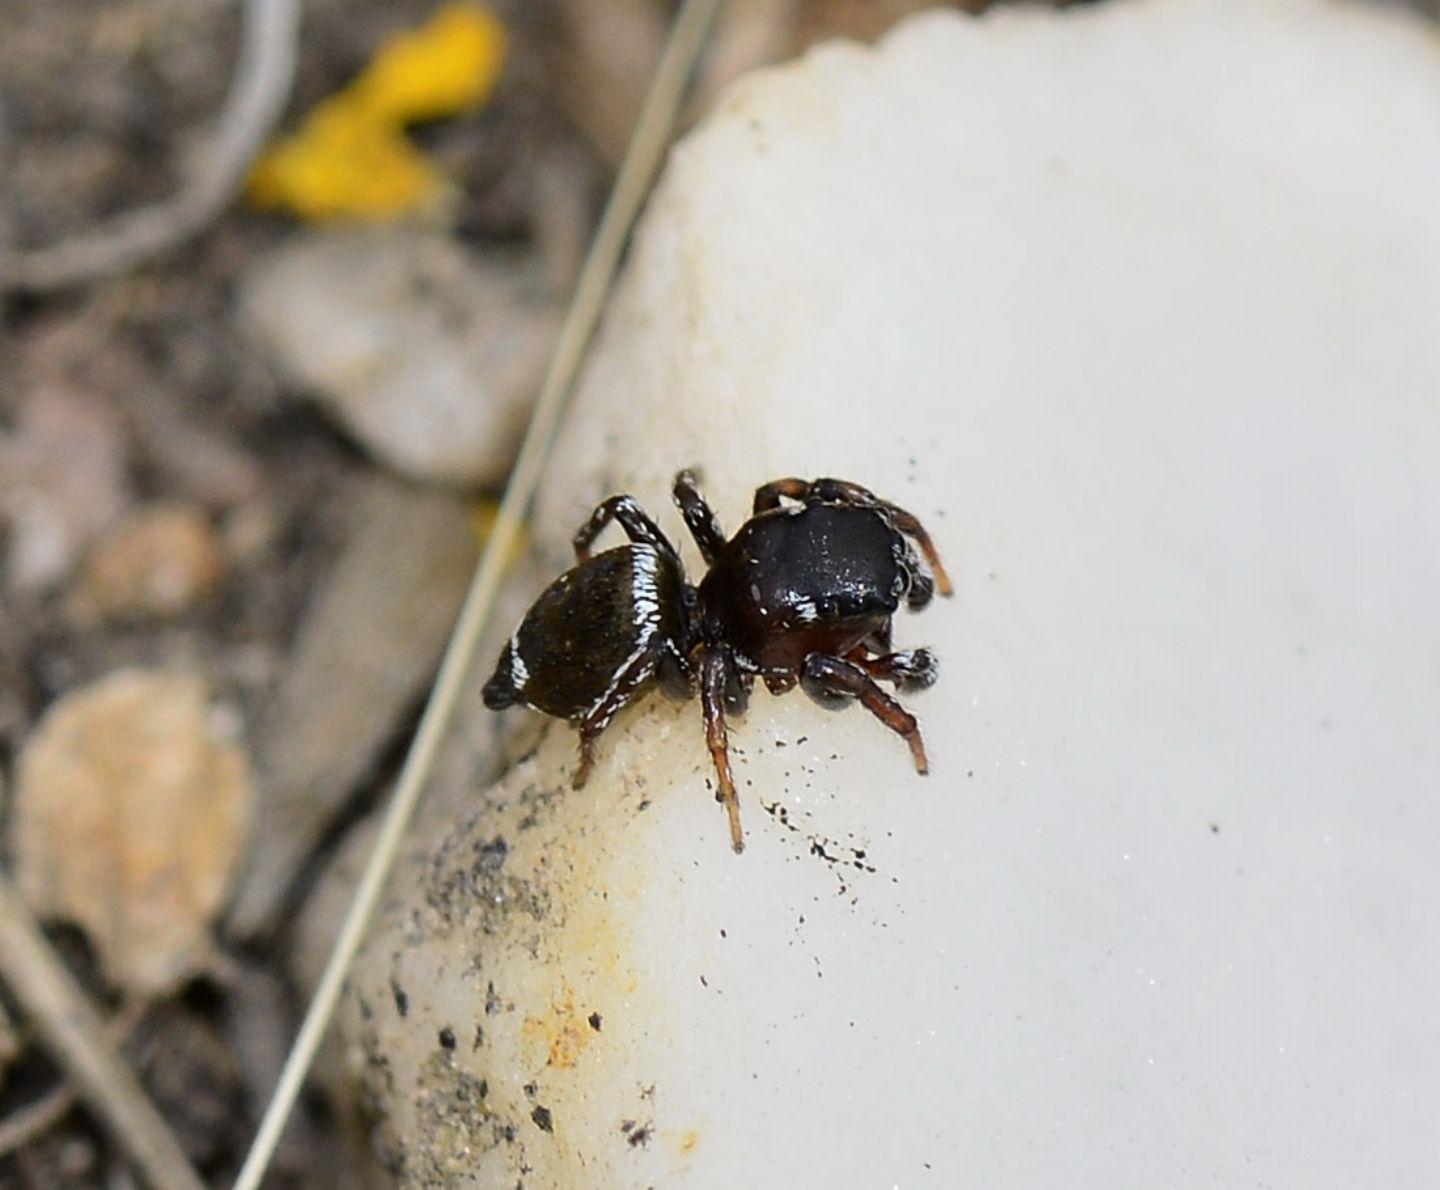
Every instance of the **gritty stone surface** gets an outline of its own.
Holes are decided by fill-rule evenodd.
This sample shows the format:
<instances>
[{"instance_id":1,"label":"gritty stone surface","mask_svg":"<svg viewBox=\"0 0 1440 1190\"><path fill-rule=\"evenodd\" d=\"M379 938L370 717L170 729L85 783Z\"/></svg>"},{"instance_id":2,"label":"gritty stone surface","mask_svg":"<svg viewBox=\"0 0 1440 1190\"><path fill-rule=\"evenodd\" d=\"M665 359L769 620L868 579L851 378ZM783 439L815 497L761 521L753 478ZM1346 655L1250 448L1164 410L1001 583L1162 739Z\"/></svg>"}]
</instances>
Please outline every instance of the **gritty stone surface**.
<instances>
[{"instance_id":1,"label":"gritty stone surface","mask_svg":"<svg viewBox=\"0 0 1440 1190\"><path fill-rule=\"evenodd\" d=\"M713 800L697 705L646 699L610 727L589 786L570 792L574 734L558 723L483 801L434 805L354 981L349 1037L392 1169L407 1185L716 1186L1427 1185L1440 1167L1430 1122L1440 956L1433 945L1440 697L1434 593L1440 586L1439 343L1440 43L1399 11L1296 0L1151 0L909 21L875 50L836 45L740 82L670 160L591 361L535 516L541 554L559 569L571 534L600 496L628 489L683 540L666 492L676 467L695 464L727 530L741 523L752 488L776 475L841 475L868 484L926 520L958 586L954 600L896 620L897 646L933 645L944 666L934 689L909 697L929 740L932 776L917 778L901 743L859 709L825 714L799 694L757 697L732 734L749 849L736 858Z\"/></svg>"}]
</instances>

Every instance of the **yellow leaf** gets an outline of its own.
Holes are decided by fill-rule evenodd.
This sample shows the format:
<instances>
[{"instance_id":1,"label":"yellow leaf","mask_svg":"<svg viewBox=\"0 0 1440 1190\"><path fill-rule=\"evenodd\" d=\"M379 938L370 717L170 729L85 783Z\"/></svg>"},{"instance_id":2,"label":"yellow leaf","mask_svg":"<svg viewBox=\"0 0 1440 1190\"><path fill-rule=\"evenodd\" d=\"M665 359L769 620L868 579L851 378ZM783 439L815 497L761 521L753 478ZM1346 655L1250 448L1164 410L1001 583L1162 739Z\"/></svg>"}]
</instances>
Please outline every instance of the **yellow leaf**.
<instances>
[{"instance_id":1,"label":"yellow leaf","mask_svg":"<svg viewBox=\"0 0 1440 1190\"><path fill-rule=\"evenodd\" d=\"M259 207L282 207L309 221L391 218L437 206L449 192L445 180L405 137L404 123L432 119L479 107L492 94L504 56L505 32L497 16L477 4L462 2L442 6L424 27L388 38L368 68L348 87L314 107L297 132L276 142L257 161L247 185L247 199Z\"/></svg>"},{"instance_id":2,"label":"yellow leaf","mask_svg":"<svg viewBox=\"0 0 1440 1190\"><path fill-rule=\"evenodd\" d=\"M370 65L350 89L357 100L378 118L400 123L434 119L481 107L493 91L504 56L505 36L503 25L491 11L473 3L443 5L421 29L389 36Z\"/></svg>"},{"instance_id":3,"label":"yellow leaf","mask_svg":"<svg viewBox=\"0 0 1440 1190\"><path fill-rule=\"evenodd\" d=\"M249 181L248 198L260 207L285 207L302 218L315 222L351 218L391 218L436 204L446 189L443 179L397 128L375 121L344 92L315 107L299 132L276 143L258 162Z\"/></svg>"}]
</instances>

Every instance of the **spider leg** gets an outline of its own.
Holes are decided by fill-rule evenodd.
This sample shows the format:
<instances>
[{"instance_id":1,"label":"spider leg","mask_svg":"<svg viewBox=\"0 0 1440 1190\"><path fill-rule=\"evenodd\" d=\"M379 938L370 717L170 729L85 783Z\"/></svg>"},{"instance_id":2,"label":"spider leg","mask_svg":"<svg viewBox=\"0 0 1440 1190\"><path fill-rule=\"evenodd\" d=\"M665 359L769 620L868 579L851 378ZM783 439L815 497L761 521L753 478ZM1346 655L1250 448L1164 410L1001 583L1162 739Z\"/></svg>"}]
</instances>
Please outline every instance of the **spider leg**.
<instances>
[{"instance_id":1,"label":"spider leg","mask_svg":"<svg viewBox=\"0 0 1440 1190\"><path fill-rule=\"evenodd\" d=\"M656 676L663 691L670 697L677 700L687 700L695 695L696 675L689 659L670 642L666 641L661 648L657 663Z\"/></svg>"},{"instance_id":2,"label":"spider leg","mask_svg":"<svg viewBox=\"0 0 1440 1190\"><path fill-rule=\"evenodd\" d=\"M868 656L863 646L846 655L845 660L862 669L872 678L893 682L899 688L905 690L918 690L932 685L937 678L939 669L938 659L932 651L926 648Z\"/></svg>"},{"instance_id":3,"label":"spider leg","mask_svg":"<svg viewBox=\"0 0 1440 1190\"><path fill-rule=\"evenodd\" d=\"M793 689L799 680L799 674L794 671L775 673L764 673L763 679L768 691L773 695L782 695Z\"/></svg>"},{"instance_id":4,"label":"spider leg","mask_svg":"<svg viewBox=\"0 0 1440 1190\"><path fill-rule=\"evenodd\" d=\"M953 586L930 537L918 520L911 514L892 504L881 502L891 517L896 529L912 538L918 543L933 576L934 589L947 598L953 594Z\"/></svg>"},{"instance_id":5,"label":"spider leg","mask_svg":"<svg viewBox=\"0 0 1440 1190\"><path fill-rule=\"evenodd\" d=\"M594 766L594 739L598 732L588 733L586 729L582 724L580 731L579 742L579 762L572 777L572 789L578 790L584 787Z\"/></svg>"},{"instance_id":6,"label":"spider leg","mask_svg":"<svg viewBox=\"0 0 1440 1190\"><path fill-rule=\"evenodd\" d=\"M728 668L724 699L727 712L733 715L743 715L748 708L750 696L753 689L755 674L741 669L734 663L733 657L726 660Z\"/></svg>"},{"instance_id":7,"label":"spider leg","mask_svg":"<svg viewBox=\"0 0 1440 1190\"><path fill-rule=\"evenodd\" d=\"M650 546L678 563L678 556L673 545L658 526L631 496L622 494L609 497L596 507L590 518L575 534L573 543L577 561L582 562L589 558L591 546L600 533L613 521L619 524L632 541Z\"/></svg>"},{"instance_id":8,"label":"spider leg","mask_svg":"<svg viewBox=\"0 0 1440 1190\"><path fill-rule=\"evenodd\" d=\"M909 538L901 536L897 539L900 544L897 554L900 563L911 577L910 586L906 596L907 606L912 610L918 610L928 604L934 596L935 582L921 565Z\"/></svg>"},{"instance_id":9,"label":"spider leg","mask_svg":"<svg viewBox=\"0 0 1440 1190\"><path fill-rule=\"evenodd\" d=\"M806 657L800 680L802 687L822 705L834 706L848 699L858 699L864 707L889 728L904 738L910 748L917 772L923 775L928 772L928 763L918 723L899 703L878 686L874 680L864 669L850 661L817 653Z\"/></svg>"},{"instance_id":10,"label":"spider leg","mask_svg":"<svg viewBox=\"0 0 1440 1190\"><path fill-rule=\"evenodd\" d=\"M572 778L572 788L579 789L584 786L593 768L595 740L608 726L615 716L636 694L654 673L662 655L663 646L651 645L638 653L621 669L602 696L576 724L579 732L580 762Z\"/></svg>"},{"instance_id":11,"label":"spider leg","mask_svg":"<svg viewBox=\"0 0 1440 1190\"><path fill-rule=\"evenodd\" d=\"M717 775L716 800L724 804L728 817L733 850L739 854L744 848L738 801L728 755L728 737L725 715L725 695L731 662L723 649L706 649L701 666L701 699L708 747Z\"/></svg>"},{"instance_id":12,"label":"spider leg","mask_svg":"<svg viewBox=\"0 0 1440 1190\"><path fill-rule=\"evenodd\" d=\"M782 497L802 502L807 498L811 488L809 481L793 477L788 477L769 482L756 489L753 501L753 514L757 515L774 509L780 506Z\"/></svg>"},{"instance_id":13,"label":"spider leg","mask_svg":"<svg viewBox=\"0 0 1440 1190\"><path fill-rule=\"evenodd\" d=\"M674 501L679 508L706 564L710 565L724 548L726 540L714 513L697 488L695 475L689 470L681 470L675 477L672 492Z\"/></svg>"}]
</instances>

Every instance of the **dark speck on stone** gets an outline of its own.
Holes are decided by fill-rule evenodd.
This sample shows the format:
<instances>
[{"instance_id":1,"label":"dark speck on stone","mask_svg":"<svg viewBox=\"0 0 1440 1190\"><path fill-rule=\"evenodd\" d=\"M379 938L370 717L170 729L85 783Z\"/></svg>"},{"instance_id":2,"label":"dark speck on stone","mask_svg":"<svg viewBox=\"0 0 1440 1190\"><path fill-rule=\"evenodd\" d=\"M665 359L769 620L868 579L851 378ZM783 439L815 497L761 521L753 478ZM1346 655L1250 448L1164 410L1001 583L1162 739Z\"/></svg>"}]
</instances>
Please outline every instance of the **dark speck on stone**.
<instances>
[{"instance_id":1,"label":"dark speck on stone","mask_svg":"<svg viewBox=\"0 0 1440 1190\"><path fill-rule=\"evenodd\" d=\"M553 1134L553 1119L551 1111L546 1107L537 1105L531 1113L531 1117L535 1124L544 1132Z\"/></svg>"},{"instance_id":2,"label":"dark speck on stone","mask_svg":"<svg viewBox=\"0 0 1440 1190\"><path fill-rule=\"evenodd\" d=\"M592 1012L588 1018L588 1022L591 1028L596 1032L600 1032L602 1027L602 1017L600 1013L596 1012Z\"/></svg>"},{"instance_id":3,"label":"dark speck on stone","mask_svg":"<svg viewBox=\"0 0 1440 1190\"><path fill-rule=\"evenodd\" d=\"M498 836L491 841L477 847L477 856L482 867L493 870L500 867L504 862L508 854L508 844L503 837Z\"/></svg>"},{"instance_id":4,"label":"dark speck on stone","mask_svg":"<svg viewBox=\"0 0 1440 1190\"><path fill-rule=\"evenodd\" d=\"M438 1038L440 1046L447 1050L454 1050L456 1043L456 1039L453 1030L448 1026L444 1026L439 1032Z\"/></svg>"}]
</instances>

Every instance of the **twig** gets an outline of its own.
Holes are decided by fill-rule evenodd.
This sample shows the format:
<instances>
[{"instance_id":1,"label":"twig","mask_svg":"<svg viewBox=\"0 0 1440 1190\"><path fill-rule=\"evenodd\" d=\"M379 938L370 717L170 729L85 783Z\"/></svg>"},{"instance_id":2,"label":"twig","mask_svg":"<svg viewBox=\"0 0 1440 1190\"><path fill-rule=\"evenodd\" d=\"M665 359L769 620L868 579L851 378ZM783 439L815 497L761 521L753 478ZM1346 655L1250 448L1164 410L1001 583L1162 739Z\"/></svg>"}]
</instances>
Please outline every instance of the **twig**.
<instances>
[{"instance_id":1,"label":"twig","mask_svg":"<svg viewBox=\"0 0 1440 1190\"><path fill-rule=\"evenodd\" d=\"M175 195L158 203L120 214L88 232L50 246L0 254L0 293L8 289L38 292L78 285L121 272L203 230L227 206L243 181L256 152L278 120L288 98L295 71L299 0L245 0L243 34L235 74L215 136L190 180Z\"/></svg>"},{"instance_id":2,"label":"twig","mask_svg":"<svg viewBox=\"0 0 1440 1190\"><path fill-rule=\"evenodd\" d=\"M347 975L368 927L466 678L475 644L493 605L505 561L514 547L568 399L581 355L590 340L629 231L664 152L687 79L720 0L686 0L677 15L624 160L581 274L494 526L447 647L440 670L354 898L234 1189L257 1190L300 1088L332 1016Z\"/></svg>"},{"instance_id":3,"label":"twig","mask_svg":"<svg viewBox=\"0 0 1440 1190\"><path fill-rule=\"evenodd\" d=\"M105 1025L49 945L9 879L0 875L0 974L85 1103L105 1126L148 1183L158 1190L203 1190L203 1186L174 1137L133 1074L107 1038Z\"/></svg>"},{"instance_id":4,"label":"twig","mask_svg":"<svg viewBox=\"0 0 1440 1190\"><path fill-rule=\"evenodd\" d=\"M57 1125L76 1105L78 1097L70 1084L62 1083L37 1100L16 1110L0 1124L0 1159L24 1147Z\"/></svg>"},{"instance_id":5,"label":"twig","mask_svg":"<svg viewBox=\"0 0 1440 1190\"><path fill-rule=\"evenodd\" d=\"M0 1159L33 1142L58 1124L77 1104L79 1097L71 1084L62 1083L38 1099L12 1112L0 1125ZM117 1046L122 1044L138 1025L148 1007L144 1001L136 1001L126 1005L106 1026L106 1033L111 1042Z\"/></svg>"}]
</instances>

